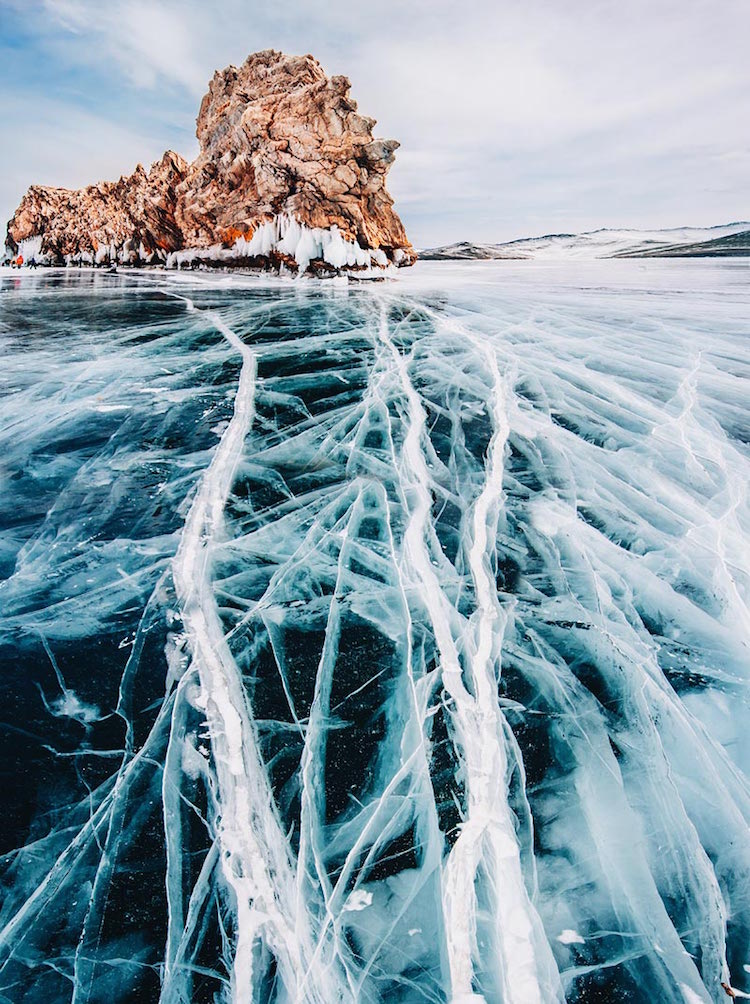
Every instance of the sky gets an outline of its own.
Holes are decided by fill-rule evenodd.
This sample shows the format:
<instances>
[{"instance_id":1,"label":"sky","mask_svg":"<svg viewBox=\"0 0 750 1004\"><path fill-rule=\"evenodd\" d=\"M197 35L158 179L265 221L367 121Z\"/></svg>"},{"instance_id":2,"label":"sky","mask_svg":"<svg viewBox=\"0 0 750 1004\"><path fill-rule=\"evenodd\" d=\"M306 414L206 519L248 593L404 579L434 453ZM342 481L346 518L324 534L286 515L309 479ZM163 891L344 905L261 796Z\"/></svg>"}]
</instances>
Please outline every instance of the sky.
<instances>
[{"instance_id":1,"label":"sky","mask_svg":"<svg viewBox=\"0 0 750 1004\"><path fill-rule=\"evenodd\" d=\"M361 112L378 120L376 134L402 143L387 183L414 246L425 247L463 239L495 242L527 236L615 227L707 226L750 219L750 0L376 0L267 1L145 0L0 0L0 221L8 220L29 183L75 187L131 172L139 161L147 165L171 147L190 159L196 154L195 115L212 73L265 47L315 55L328 72L348 75Z\"/></svg>"}]
</instances>

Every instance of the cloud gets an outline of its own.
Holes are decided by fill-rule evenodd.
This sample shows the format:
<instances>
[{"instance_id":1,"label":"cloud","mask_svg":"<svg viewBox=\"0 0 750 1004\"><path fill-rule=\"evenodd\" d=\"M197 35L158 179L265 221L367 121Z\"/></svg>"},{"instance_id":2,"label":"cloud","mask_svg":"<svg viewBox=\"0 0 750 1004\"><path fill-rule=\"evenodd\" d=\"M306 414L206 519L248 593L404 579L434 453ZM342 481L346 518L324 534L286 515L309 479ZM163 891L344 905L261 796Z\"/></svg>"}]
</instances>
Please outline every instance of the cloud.
<instances>
[{"instance_id":1,"label":"cloud","mask_svg":"<svg viewBox=\"0 0 750 1004\"><path fill-rule=\"evenodd\" d=\"M362 110L379 119L379 133L402 141L390 186L417 244L470 236L486 240L522 235L542 221L568 220L572 229L598 225L708 223L748 214L746 174L748 147L740 135L750 107L750 74L745 41L750 30L750 9L744 0L629 0L628 4L606 0L481 0L461 5L445 0L383 0L378 4L333 0L317 5L290 0L281 5L232 0L209 6L201 0L127 0L106 6L97 0L48 0L23 6L10 0L43 59L53 57L50 72L62 78L85 71L108 92L121 91L120 105L111 111L123 129L118 144L152 142L161 120L167 146L179 123L184 136L212 71L266 46L297 52L313 51L330 73L347 72ZM131 116L140 107L155 119L142 137ZM38 131L32 108L28 128ZM144 156L134 149L128 161Z\"/></svg>"},{"instance_id":2,"label":"cloud","mask_svg":"<svg viewBox=\"0 0 750 1004\"><path fill-rule=\"evenodd\" d=\"M146 91L166 84L181 86L196 93L206 82L197 52L201 36L194 34L193 19L181 17L181 8L190 12L189 5L164 4L160 5L139 0L128 0L115 4L90 3L85 0L44 0L44 13L58 24L63 33L59 38L60 47L66 46L77 52L77 57L91 64L117 70L133 85Z\"/></svg>"}]
</instances>

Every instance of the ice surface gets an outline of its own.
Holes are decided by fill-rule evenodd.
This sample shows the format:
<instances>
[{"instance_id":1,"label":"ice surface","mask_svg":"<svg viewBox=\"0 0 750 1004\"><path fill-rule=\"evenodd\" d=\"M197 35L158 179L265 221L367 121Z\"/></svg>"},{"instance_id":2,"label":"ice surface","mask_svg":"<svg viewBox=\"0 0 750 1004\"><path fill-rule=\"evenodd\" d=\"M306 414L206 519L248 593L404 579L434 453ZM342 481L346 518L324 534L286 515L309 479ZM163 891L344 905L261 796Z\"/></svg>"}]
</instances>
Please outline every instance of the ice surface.
<instances>
[{"instance_id":1,"label":"ice surface","mask_svg":"<svg viewBox=\"0 0 750 1004\"><path fill-rule=\"evenodd\" d=\"M0 636L4 810L0 936L0 1002L422 1002L509 1004L726 1001L722 983L749 991L750 885L748 702L748 265L735 263L616 262L564 268L539 264L423 265L377 288L148 273L0 273L2 495L0 499Z\"/></svg>"}]
</instances>

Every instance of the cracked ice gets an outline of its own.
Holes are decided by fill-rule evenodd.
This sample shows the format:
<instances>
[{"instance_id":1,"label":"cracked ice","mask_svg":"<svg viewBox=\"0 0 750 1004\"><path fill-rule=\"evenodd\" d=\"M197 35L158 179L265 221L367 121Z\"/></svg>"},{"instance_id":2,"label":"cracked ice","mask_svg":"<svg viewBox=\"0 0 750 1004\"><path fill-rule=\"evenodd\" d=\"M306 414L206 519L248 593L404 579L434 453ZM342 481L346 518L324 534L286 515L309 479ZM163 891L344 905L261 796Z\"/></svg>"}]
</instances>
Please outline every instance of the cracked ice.
<instances>
[{"instance_id":1,"label":"cracked ice","mask_svg":"<svg viewBox=\"0 0 750 1004\"><path fill-rule=\"evenodd\" d=\"M2 500L0 504L0 636L4 810L0 921L0 1001L309 1004L400 1002L515 1004L720 1001L750 989L750 885L748 701L748 276L746 263L600 262L571 268L503 264L422 265L400 281L366 286L65 272L0 278Z\"/></svg>"}]
</instances>

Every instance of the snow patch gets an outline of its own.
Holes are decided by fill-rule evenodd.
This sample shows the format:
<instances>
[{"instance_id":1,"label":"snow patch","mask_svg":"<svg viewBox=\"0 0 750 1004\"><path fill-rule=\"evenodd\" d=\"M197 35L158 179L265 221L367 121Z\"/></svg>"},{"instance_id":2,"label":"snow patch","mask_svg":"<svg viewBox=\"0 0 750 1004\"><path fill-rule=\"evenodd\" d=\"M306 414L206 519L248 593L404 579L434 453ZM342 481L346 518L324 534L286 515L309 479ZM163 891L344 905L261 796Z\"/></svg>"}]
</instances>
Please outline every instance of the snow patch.
<instances>
[{"instance_id":1,"label":"snow patch","mask_svg":"<svg viewBox=\"0 0 750 1004\"><path fill-rule=\"evenodd\" d=\"M362 911L372 904L373 898L373 894L368 891L359 889L352 892L345 903L344 910L353 912Z\"/></svg>"},{"instance_id":2,"label":"snow patch","mask_svg":"<svg viewBox=\"0 0 750 1004\"><path fill-rule=\"evenodd\" d=\"M565 929L556 937L558 942L565 945L578 944L585 944L585 939L576 931L572 929Z\"/></svg>"}]
</instances>

